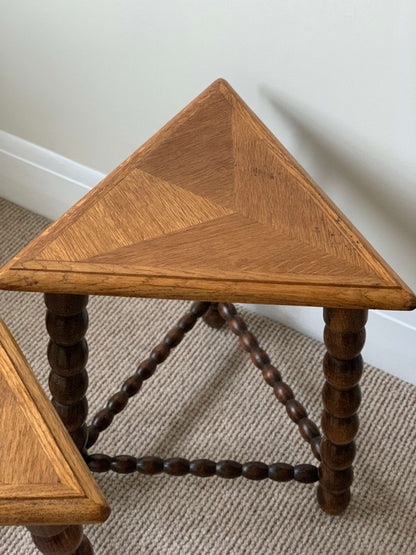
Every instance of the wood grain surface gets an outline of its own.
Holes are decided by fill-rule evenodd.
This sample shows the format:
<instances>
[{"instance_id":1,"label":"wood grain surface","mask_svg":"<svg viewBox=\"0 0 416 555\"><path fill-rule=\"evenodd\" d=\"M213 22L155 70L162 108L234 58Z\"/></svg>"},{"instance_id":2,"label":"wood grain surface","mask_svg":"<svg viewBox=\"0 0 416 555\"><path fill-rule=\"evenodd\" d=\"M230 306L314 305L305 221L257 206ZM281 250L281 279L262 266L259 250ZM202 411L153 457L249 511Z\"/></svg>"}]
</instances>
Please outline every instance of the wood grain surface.
<instances>
[{"instance_id":1,"label":"wood grain surface","mask_svg":"<svg viewBox=\"0 0 416 555\"><path fill-rule=\"evenodd\" d=\"M101 522L109 516L109 509L87 467L57 415L32 373L24 357L4 323L0 319L0 394L2 401L0 408L0 435L1 439L0 460L0 525L31 524L77 524L91 522Z\"/></svg>"},{"instance_id":2,"label":"wood grain surface","mask_svg":"<svg viewBox=\"0 0 416 555\"><path fill-rule=\"evenodd\" d=\"M217 80L54 224L3 268L0 274L0 288L48 292L198 299L358 308L413 309L416 305L416 297L224 80Z\"/></svg>"}]
</instances>

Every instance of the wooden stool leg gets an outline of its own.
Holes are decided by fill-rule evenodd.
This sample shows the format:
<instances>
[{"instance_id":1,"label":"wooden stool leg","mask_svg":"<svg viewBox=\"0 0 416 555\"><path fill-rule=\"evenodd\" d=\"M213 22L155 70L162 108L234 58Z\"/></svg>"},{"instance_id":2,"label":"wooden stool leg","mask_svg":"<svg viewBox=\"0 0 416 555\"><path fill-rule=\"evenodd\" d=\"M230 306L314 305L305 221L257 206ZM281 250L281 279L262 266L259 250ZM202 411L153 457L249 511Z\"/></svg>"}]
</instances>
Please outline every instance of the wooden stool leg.
<instances>
[{"instance_id":1,"label":"wooden stool leg","mask_svg":"<svg viewBox=\"0 0 416 555\"><path fill-rule=\"evenodd\" d=\"M208 309L205 313L203 317L204 322L211 327L219 329L225 324L225 321L220 314L218 310L218 303L211 303Z\"/></svg>"},{"instance_id":2,"label":"wooden stool leg","mask_svg":"<svg viewBox=\"0 0 416 555\"><path fill-rule=\"evenodd\" d=\"M326 381L323 390L323 398L324 410L322 416L322 427L324 435L321 446L320 483L318 487L318 502L322 509L329 514L339 514L347 508L350 500L350 486L353 480L352 464L355 454L355 445L354 438L358 430L359 419L356 413L361 402L361 393L358 383L362 374L363 362L360 354L365 341L365 324L367 320L367 310L340 309L324 309L325 330L324 338L327 349L323 364Z\"/></svg>"},{"instance_id":3,"label":"wooden stool leg","mask_svg":"<svg viewBox=\"0 0 416 555\"><path fill-rule=\"evenodd\" d=\"M87 427L85 422L88 410L88 403L85 395L88 387L88 376L85 368L88 357L88 347L84 336L88 326L88 314L86 308L88 301L88 295L45 294L45 301L47 308L46 324L50 339L48 350L48 357L51 368L49 383L53 404L79 450L83 452L87 439ZM35 544L40 551L45 554L63 554L90 555L94 552L87 537L83 535L82 526L76 526L41 526L29 527Z\"/></svg>"},{"instance_id":4,"label":"wooden stool leg","mask_svg":"<svg viewBox=\"0 0 416 555\"><path fill-rule=\"evenodd\" d=\"M93 551L88 539L83 535L82 526L77 525L71 526L33 526L28 528L31 533L34 543L41 553L49 555L92 555ZM87 551L83 546L87 546Z\"/></svg>"}]
</instances>

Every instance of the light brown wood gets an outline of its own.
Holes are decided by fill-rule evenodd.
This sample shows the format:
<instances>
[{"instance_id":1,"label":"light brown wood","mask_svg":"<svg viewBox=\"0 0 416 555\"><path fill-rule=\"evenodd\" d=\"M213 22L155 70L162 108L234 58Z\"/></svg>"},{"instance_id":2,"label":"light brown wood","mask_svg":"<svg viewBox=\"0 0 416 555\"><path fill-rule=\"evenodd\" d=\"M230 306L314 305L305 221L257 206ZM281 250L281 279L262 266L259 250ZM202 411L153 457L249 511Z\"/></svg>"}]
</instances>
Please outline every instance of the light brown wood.
<instances>
[{"instance_id":1,"label":"light brown wood","mask_svg":"<svg viewBox=\"0 0 416 555\"><path fill-rule=\"evenodd\" d=\"M214 83L44 233L11 261L0 273L0 288L52 292L221 300L357 308L413 309L416 305L416 297L366 241L225 81L219 80Z\"/></svg>"},{"instance_id":2,"label":"light brown wood","mask_svg":"<svg viewBox=\"0 0 416 555\"><path fill-rule=\"evenodd\" d=\"M0 435L1 439L0 460L0 525L21 524L76 524L105 521L109 514L109 509L106 502L82 458L53 408L32 373L27 362L3 321L0 320Z\"/></svg>"}]
</instances>

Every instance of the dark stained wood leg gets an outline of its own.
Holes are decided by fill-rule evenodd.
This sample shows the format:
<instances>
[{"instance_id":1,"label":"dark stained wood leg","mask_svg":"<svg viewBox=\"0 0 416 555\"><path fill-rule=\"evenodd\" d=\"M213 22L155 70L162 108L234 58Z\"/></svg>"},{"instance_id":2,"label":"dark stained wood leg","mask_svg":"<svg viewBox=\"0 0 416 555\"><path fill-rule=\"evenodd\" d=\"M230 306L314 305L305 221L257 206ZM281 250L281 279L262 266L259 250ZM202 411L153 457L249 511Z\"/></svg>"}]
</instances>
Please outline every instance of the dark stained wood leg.
<instances>
[{"instance_id":1,"label":"dark stained wood leg","mask_svg":"<svg viewBox=\"0 0 416 555\"><path fill-rule=\"evenodd\" d=\"M45 294L45 302L47 307L46 324L50 339L48 347L48 357L51 368L49 379L49 385L52 396L52 403L80 451L84 449L87 438L87 427L85 423L88 411L88 403L85 395L88 385L88 376L85 368L88 357L88 347L84 336L88 327L88 314L86 308L88 301L88 295L69 295Z\"/></svg>"},{"instance_id":2,"label":"dark stained wood leg","mask_svg":"<svg viewBox=\"0 0 416 555\"><path fill-rule=\"evenodd\" d=\"M50 339L48 350L48 357L51 368L49 383L53 404L79 450L84 451L87 440L87 427L85 423L88 411L88 403L85 395L88 387L88 378L85 366L88 358L88 347L84 336L88 326L88 314L86 308L88 301L88 295L45 294L45 302L47 307L46 324ZM54 554L89 555L93 554L93 549L88 539L83 534L82 526L33 526L29 528L36 546L43 554Z\"/></svg>"},{"instance_id":3,"label":"dark stained wood leg","mask_svg":"<svg viewBox=\"0 0 416 555\"><path fill-rule=\"evenodd\" d=\"M84 533L81 543L77 549L76 554L77 555L93 555L94 551L91 543L87 536L86 537Z\"/></svg>"},{"instance_id":4,"label":"dark stained wood leg","mask_svg":"<svg viewBox=\"0 0 416 555\"><path fill-rule=\"evenodd\" d=\"M359 421L357 413L361 400L359 381L363 371L363 360L360 354L365 341L365 328L368 310L338 309L325 309L324 311L325 328L324 338L327 349L323 364L326 381L323 390L323 398L324 410L322 416L322 427L324 435L321 446L322 463L319 471L318 502L322 509L329 514L341 514L347 507L350 500L350 489L353 479L352 463L355 456L355 445L354 438L358 430Z\"/></svg>"},{"instance_id":5,"label":"dark stained wood leg","mask_svg":"<svg viewBox=\"0 0 416 555\"><path fill-rule=\"evenodd\" d=\"M93 551L89 540L83 535L82 526L77 525L71 526L33 526L28 528L32 535L34 543L41 553L51 555L92 555Z\"/></svg>"},{"instance_id":6,"label":"dark stained wood leg","mask_svg":"<svg viewBox=\"0 0 416 555\"><path fill-rule=\"evenodd\" d=\"M225 324L225 321L220 314L218 310L218 303L210 303L210 305L203 317L204 322L211 327L219 329Z\"/></svg>"}]
</instances>

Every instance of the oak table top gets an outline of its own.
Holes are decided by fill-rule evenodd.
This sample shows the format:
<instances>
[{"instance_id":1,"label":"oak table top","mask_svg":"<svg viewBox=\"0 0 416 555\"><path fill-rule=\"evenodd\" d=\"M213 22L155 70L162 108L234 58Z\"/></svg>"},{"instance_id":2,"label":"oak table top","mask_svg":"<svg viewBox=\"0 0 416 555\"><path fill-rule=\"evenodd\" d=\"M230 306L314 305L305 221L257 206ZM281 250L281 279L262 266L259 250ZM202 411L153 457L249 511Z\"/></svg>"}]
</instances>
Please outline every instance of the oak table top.
<instances>
[{"instance_id":1,"label":"oak table top","mask_svg":"<svg viewBox=\"0 0 416 555\"><path fill-rule=\"evenodd\" d=\"M0 525L73 524L103 521L109 516L109 509L106 502L82 458L51 404L30 370L27 362L3 321L0 319L0 435L1 439L0 458Z\"/></svg>"},{"instance_id":2,"label":"oak table top","mask_svg":"<svg viewBox=\"0 0 416 555\"><path fill-rule=\"evenodd\" d=\"M416 305L416 297L410 290L226 82L217 80L74 206L3 268L0 274L0 288L31 291L227 301L354 308L413 309Z\"/></svg>"}]
</instances>

